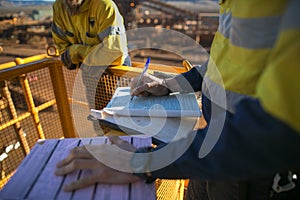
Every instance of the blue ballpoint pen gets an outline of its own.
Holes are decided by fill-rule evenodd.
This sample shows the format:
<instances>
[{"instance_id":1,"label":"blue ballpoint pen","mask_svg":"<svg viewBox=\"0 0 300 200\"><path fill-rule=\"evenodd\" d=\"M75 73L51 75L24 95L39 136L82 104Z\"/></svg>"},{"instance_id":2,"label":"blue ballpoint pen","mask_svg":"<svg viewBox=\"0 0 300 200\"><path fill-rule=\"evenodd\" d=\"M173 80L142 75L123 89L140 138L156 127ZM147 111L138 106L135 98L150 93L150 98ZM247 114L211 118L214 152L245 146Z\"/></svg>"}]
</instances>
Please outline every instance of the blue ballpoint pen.
<instances>
[{"instance_id":1,"label":"blue ballpoint pen","mask_svg":"<svg viewBox=\"0 0 300 200\"><path fill-rule=\"evenodd\" d=\"M150 58L149 56L144 66L144 68L141 74L140 75L140 76L136 84L135 88L139 86L141 81L147 70L149 66L150 62ZM134 97L135 96L131 96L130 101L132 101L132 100Z\"/></svg>"}]
</instances>

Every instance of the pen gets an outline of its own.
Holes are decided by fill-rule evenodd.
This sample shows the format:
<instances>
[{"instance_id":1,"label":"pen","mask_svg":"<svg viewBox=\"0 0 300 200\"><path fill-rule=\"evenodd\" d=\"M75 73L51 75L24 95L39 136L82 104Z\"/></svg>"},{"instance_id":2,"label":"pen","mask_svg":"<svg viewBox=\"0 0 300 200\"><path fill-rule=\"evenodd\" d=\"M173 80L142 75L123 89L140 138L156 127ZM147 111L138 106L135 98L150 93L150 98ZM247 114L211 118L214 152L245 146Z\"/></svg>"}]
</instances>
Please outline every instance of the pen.
<instances>
[{"instance_id":1,"label":"pen","mask_svg":"<svg viewBox=\"0 0 300 200\"><path fill-rule=\"evenodd\" d=\"M149 56L144 66L144 68L141 74L140 75L135 87L135 88L139 86L141 81L147 70L149 66L150 61L150 57ZM133 94L130 99L131 102L134 97Z\"/></svg>"}]
</instances>

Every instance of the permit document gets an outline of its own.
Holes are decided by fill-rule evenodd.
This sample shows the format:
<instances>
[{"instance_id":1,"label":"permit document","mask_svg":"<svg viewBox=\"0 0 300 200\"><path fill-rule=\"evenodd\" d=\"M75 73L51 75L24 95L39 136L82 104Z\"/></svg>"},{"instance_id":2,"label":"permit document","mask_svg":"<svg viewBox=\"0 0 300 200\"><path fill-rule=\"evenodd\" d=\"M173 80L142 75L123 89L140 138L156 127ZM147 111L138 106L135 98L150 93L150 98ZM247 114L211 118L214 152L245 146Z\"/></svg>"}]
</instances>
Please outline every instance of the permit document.
<instances>
[{"instance_id":1,"label":"permit document","mask_svg":"<svg viewBox=\"0 0 300 200\"><path fill-rule=\"evenodd\" d=\"M171 93L170 95L157 97L156 96L140 97L134 97L131 101L130 91L130 87L118 87L108 105L102 110L111 115L132 116L138 116L143 117L147 116L154 117L200 117L201 113L196 97L194 93Z\"/></svg>"}]
</instances>

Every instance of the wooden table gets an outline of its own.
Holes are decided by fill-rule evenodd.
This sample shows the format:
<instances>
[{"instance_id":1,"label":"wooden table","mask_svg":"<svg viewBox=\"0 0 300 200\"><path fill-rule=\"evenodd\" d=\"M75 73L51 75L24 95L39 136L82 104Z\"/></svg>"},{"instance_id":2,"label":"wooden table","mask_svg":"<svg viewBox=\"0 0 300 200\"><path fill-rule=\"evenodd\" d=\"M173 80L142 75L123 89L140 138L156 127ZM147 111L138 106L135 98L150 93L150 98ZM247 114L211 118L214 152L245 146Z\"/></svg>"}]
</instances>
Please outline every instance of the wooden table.
<instances>
[{"instance_id":1,"label":"wooden table","mask_svg":"<svg viewBox=\"0 0 300 200\"><path fill-rule=\"evenodd\" d=\"M96 137L94 138L87 138L81 139L77 138L71 139L49 139L37 142L29 154L25 158L19 166L16 172L9 182L6 184L0 192L0 199L7 199L22 200L26 199L35 200L49 200L53 199L72 200L142 200L152 200L156 199L156 192L154 183L152 184L145 184L143 181L132 184L117 185L105 184L96 184L86 188L72 192L66 192L62 191L62 185L78 179L89 173L89 171L79 170L66 176L56 176L54 173L56 163L68 155L69 151L76 146L80 146L84 144L97 144L110 143L106 137ZM127 136L121 137L130 142L137 147L150 146L152 142L150 137L139 136L133 137Z\"/></svg>"}]
</instances>

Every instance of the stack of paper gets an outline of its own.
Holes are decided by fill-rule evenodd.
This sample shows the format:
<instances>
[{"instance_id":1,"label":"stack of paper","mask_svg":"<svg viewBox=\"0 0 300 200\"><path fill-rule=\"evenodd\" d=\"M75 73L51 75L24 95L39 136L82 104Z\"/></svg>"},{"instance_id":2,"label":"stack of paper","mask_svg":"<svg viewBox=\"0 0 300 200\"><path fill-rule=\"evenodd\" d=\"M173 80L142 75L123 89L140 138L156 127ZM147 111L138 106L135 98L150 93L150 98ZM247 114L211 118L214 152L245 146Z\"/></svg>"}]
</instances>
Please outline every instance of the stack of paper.
<instances>
[{"instance_id":1,"label":"stack of paper","mask_svg":"<svg viewBox=\"0 0 300 200\"><path fill-rule=\"evenodd\" d=\"M130 87L118 87L116 90L111 100L103 110L91 110L91 113L94 118L98 119L100 123L122 131L128 134L142 134L151 136L159 141L166 143L170 142L179 131L181 135L192 130L197 120L201 115L201 111L200 109L194 93L173 93L167 96L157 97L152 96L146 97L135 97L130 101Z\"/></svg>"},{"instance_id":2,"label":"stack of paper","mask_svg":"<svg viewBox=\"0 0 300 200\"><path fill-rule=\"evenodd\" d=\"M111 100L108 105L104 109L104 111L111 115L134 116L140 116L163 117L200 117L201 112L194 93L174 93L167 96L155 97L156 96L142 97L135 97L130 101L130 87L120 87L116 89L116 90Z\"/></svg>"}]
</instances>

